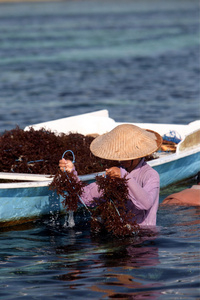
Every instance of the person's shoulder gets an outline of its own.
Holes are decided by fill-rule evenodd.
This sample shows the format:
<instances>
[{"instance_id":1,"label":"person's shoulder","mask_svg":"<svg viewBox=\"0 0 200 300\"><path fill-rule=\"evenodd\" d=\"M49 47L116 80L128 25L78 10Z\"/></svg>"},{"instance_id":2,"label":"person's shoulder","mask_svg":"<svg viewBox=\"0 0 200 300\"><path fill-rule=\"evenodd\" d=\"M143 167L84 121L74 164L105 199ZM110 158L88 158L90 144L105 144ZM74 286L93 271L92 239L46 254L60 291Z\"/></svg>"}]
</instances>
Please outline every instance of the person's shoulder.
<instances>
[{"instance_id":1,"label":"person's shoulder","mask_svg":"<svg viewBox=\"0 0 200 300\"><path fill-rule=\"evenodd\" d=\"M158 177L159 177L159 173L146 162L144 162L143 167L142 165L143 171L147 174L149 174L149 176L153 176L151 175Z\"/></svg>"},{"instance_id":2,"label":"person's shoulder","mask_svg":"<svg viewBox=\"0 0 200 300\"><path fill-rule=\"evenodd\" d=\"M142 167L141 170L140 176L142 176L143 180L143 182L151 182L153 185L153 183L160 184L160 177L158 172L149 165L149 164L145 162Z\"/></svg>"}]
</instances>

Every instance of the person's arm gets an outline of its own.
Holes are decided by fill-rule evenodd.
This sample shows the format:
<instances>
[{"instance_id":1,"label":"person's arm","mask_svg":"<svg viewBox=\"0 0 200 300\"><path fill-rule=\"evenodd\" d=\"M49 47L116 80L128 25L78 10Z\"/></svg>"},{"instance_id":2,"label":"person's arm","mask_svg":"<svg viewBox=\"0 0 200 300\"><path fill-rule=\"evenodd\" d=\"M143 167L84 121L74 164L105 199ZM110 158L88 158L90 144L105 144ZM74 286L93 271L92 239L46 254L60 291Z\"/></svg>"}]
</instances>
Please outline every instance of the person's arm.
<instances>
[{"instance_id":1,"label":"person's arm","mask_svg":"<svg viewBox=\"0 0 200 300\"><path fill-rule=\"evenodd\" d=\"M87 185L83 188L83 194L82 192L81 198L85 204L89 206L93 206L94 200L94 198L98 198L101 197L101 193L99 193L97 184L95 183L97 182L92 182L94 183L91 183Z\"/></svg>"},{"instance_id":2,"label":"person's arm","mask_svg":"<svg viewBox=\"0 0 200 300\"><path fill-rule=\"evenodd\" d=\"M128 186L130 199L137 208L141 210L149 210L153 205L157 198L159 191L159 185L160 187L159 180L159 175L156 173L149 170L144 174L143 186L140 186L137 182L131 175L131 173L127 173L124 169L120 169L122 178L125 175L127 175L128 183L127 181Z\"/></svg>"}]
</instances>

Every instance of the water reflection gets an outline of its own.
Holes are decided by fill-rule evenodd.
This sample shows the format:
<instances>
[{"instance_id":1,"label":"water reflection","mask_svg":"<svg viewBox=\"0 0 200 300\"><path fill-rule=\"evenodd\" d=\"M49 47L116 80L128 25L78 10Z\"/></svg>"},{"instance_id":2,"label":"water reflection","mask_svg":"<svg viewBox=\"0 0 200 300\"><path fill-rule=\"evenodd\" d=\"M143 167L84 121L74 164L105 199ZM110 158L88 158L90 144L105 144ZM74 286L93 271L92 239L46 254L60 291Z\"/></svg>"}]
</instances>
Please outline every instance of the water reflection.
<instances>
[{"instance_id":1,"label":"water reflection","mask_svg":"<svg viewBox=\"0 0 200 300\"><path fill-rule=\"evenodd\" d=\"M71 257L71 254L77 251L78 259L73 262L70 262L70 272L68 272L69 265L65 266L67 272L59 276L58 279L62 281L69 282L71 288L76 288L82 285L82 281L88 280L88 289L96 294L97 299L102 293L102 297L130 299L144 299L148 296L149 299L155 299L160 293L159 289L161 285L157 283L147 283L145 279L146 276L138 277L138 270L148 269L148 273L147 278L151 277L154 279L160 275L154 269L159 263L158 247L156 245L155 240L158 235L156 232L145 231L140 237L134 238L111 239L110 237L92 236L90 242L90 247L88 243L86 247L78 250L73 245L66 244L56 248L56 252L58 255L62 254L67 258ZM74 231L74 237L76 234Z\"/></svg>"},{"instance_id":2,"label":"water reflection","mask_svg":"<svg viewBox=\"0 0 200 300\"><path fill-rule=\"evenodd\" d=\"M199 219L200 209L193 207L181 208L176 206L171 212L171 207L162 207L159 211L159 216L158 221L161 221L160 231L152 231L144 230L138 237L123 238L119 239L103 236L91 236L89 228L78 231L75 229L70 229L70 242L62 239L62 243L54 243L56 254L66 261L62 268L63 273L57 276L58 280L66 283L71 290L87 290L89 294L88 299L104 298L125 299L156 299L162 297L168 299L169 295L181 294L185 297L190 294L196 294L197 286L198 271L197 252L197 238L199 230Z\"/></svg>"},{"instance_id":3,"label":"water reflection","mask_svg":"<svg viewBox=\"0 0 200 300\"><path fill-rule=\"evenodd\" d=\"M171 227L177 228L179 232L179 237L181 236L197 238L199 239L200 218L200 208L199 206L195 207L196 206L187 207L189 206L183 207L184 206L173 205L173 215L172 212L172 205L167 206L169 205L162 206L161 204L159 211L160 215L164 216L165 214L165 220L168 220L168 223L164 225ZM180 229L177 227L181 227Z\"/></svg>"},{"instance_id":4,"label":"water reflection","mask_svg":"<svg viewBox=\"0 0 200 300\"><path fill-rule=\"evenodd\" d=\"M27 295L27 299L36 299L40 293L40 299L46 299L47 294L51 299L66 298L75 299L79 298L90 299L167 299L177 297L181 299L189 299L198 295L199 281L199 223L200 208L192 207L185 208L181 207L159 207L158 219L159 232L145 230L138 236L117 239L109 236L91 236L89 222L72 228L63 227L64 218L59 219L55 224L48 219L18 227L0 233L1 248L0 253L0 278L2 282L0 286L0 292L4 294L4 299L13 299L23 293Z\"/></svg>"}]
</instances>

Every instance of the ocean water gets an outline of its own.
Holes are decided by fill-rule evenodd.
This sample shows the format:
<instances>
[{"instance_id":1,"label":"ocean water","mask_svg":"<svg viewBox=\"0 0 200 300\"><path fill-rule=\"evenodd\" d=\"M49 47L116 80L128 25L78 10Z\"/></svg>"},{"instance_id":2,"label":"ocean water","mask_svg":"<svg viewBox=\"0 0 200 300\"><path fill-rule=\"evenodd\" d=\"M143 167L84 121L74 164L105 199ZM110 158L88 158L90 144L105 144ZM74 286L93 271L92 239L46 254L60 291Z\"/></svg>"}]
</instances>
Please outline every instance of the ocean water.
<instances>
[{"instance_id":1,"label":"ocean water","mask_svg":"<svg viewBox=\"0 0 200 300\"><path fill-rule=\"evenodd\" d=\"M186 124L200 117L200 83L199 10L199 0L144 0L138 1L134 0L82 1L75 1L20 3L0 3L0 132L12 129L17 125L23 128L28 125L101 109L108 109L110 116L117 121L134 122L179 123Z\"/></svg>"},{"instance_id":2,"label":"ocean water","mask_svg":"<svg viewBox=\"0 0 200 300\"><path fill-rule=\"evenodd\" d=\"M200 118L200 92L199 1L195 0L133 0L77 1L0 3L0 133L12 129L17 125L23 128L28 125L102 109L108 109L110 116L117 121L130 122L178 123L186 124ZM0 299L6 300L17 299L117 299L200 299L199 269L199 249L200 209L196 207L159 207L157 224L158 232L152 236L144 232L142 237L119 238L91 237L88 219L84 215L73 229L63 228L63 218L55 219L53 217L28 224L0 230ZM169 194L190 186L195 183L195 178L181 184L172 186L160 192L160 202Z\"/></svg>"}]
</instances>

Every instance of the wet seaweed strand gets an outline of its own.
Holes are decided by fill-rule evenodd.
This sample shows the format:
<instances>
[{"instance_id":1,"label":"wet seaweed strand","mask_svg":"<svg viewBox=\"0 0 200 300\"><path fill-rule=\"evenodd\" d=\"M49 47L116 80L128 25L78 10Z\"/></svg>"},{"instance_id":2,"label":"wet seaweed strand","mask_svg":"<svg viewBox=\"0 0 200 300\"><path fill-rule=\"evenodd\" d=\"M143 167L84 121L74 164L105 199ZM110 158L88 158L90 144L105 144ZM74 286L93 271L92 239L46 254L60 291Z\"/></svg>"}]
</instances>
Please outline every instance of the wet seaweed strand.
<instances>
[{"instance_id":1,"label":"wet seaweed strand","mask_svg":"<svg viewBox=\"0 0 200 300\"><path fill-rule=\"evenodd\" d=\"M112 178L108 176L106 178L102 176L97 176L96 179L99 191L102 193L102 198L94 199L94 203L96 207L92 214L91 225L91 229L92 233L96 233L105 232L115 236L129 236L133 234L133 232L138 232L139 227L134 220L134 214L127 210L126 206L128 199L128 195L127 178Z\"/></svg>"},{"instance_id":2,"label":"wet seaweed strand","mask_svg":"<svg viewBox=\"0 0 200 300\"><path fill-rule=\"evenodd\" d=\"M75 211L73 212L77 211L79 199L79 197L81 197L83 191L83 187L86 185L83 182L78 180L76 176L73 175L73 173L58 171L53 180L49 186L50 191L51 190L55 190L57 194L63 197L62 205L67 209L65 210Z\"/></svg>"},{"instance_id":3,"label":"wet seaweed strand","mask_svg":"<svg viewBox=\"0 0 200 300\"><path fill-rule=\"evenodd\" d=\"M96 176L96 180L98 187L100 193L101 191L102 197L94 199L94 203L95 209L90 210L91 216L91 232L94 234L104 233L108 233L115 236L129 236L138 231L138 226L133 220L134 214L127 212L126 205L128 198L128 194L127 179L123 178L112 178L108 176L106 178L102 176ZM82 196L83 190L85 183L79 181L77 177L73 175L73 173L58 171L53 180L49 186L50 190L55 190L57 194L63 197L63 201L62 202L67 211L69 210L75 212L77 211L79 201Z\"/></svg>"}]
</instances>

